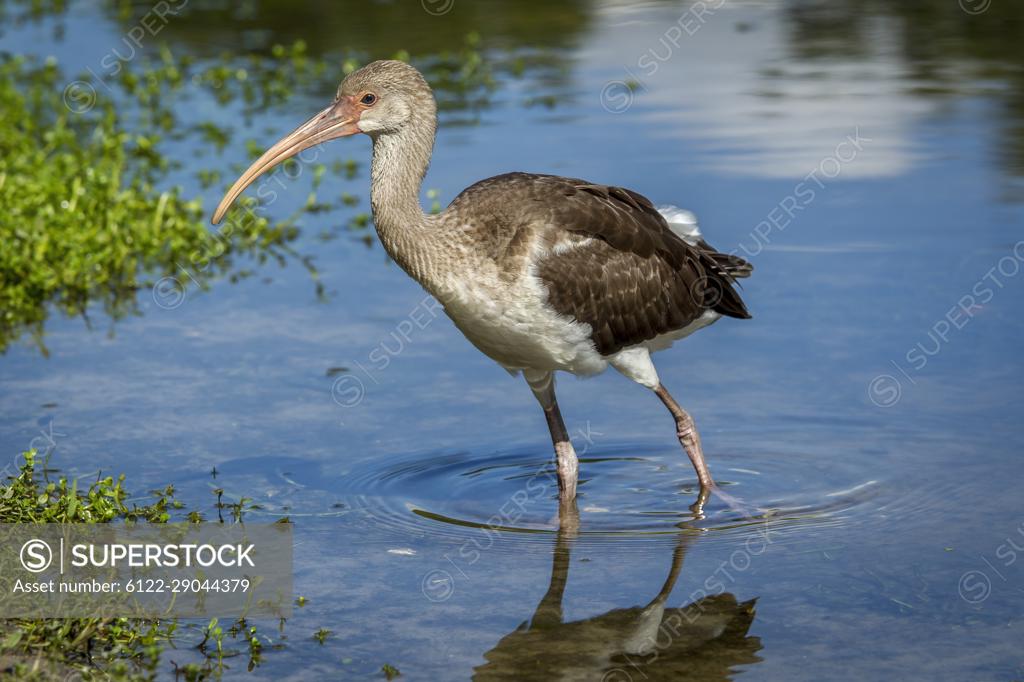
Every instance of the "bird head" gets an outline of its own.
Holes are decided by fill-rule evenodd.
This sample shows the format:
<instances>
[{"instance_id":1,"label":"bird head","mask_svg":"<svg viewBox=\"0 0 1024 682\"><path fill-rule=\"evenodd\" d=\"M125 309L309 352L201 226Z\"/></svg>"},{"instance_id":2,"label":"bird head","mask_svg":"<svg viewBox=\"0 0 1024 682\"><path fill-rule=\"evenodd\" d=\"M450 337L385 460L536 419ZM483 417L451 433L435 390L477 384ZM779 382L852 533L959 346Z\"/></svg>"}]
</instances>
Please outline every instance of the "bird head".
<instances>
[{"instance_id":1,"label":"bird head","mask_svg":"<svg viewBox=\"0 0 1024 682\"><path fill-rule=\"evenodd\" d=\"M432 122L429 128L432 135L436 104L428 84L418 70L402 61L382 60L373 62L349 74L341 83L331 104L277 142L262 155L238 178L225 195L213 215L212 222L218 224L239 195L263 173L305 150L330 140L362 133L375 137L401 132L418 118Z\"/></svg>"}]
</instances>

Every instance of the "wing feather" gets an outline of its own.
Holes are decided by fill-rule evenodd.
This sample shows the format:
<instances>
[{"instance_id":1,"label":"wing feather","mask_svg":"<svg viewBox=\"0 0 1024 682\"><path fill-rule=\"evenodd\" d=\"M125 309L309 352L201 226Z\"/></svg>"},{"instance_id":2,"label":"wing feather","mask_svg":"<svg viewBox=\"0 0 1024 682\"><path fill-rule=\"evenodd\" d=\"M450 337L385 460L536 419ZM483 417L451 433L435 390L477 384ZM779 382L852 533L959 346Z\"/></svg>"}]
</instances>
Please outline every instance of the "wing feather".
<instances>
[{"instance_id":1,"label":"wing feather","mask_svg":"<svg viewBox=\"0 0 1024 682\"><path fill-rule=\"evenodd\" d=\"M556 176L512 173L485 180L467 189L451 203L454 209L471 204L497 218L482 240L505 252L508 244L524 244L526 234L540 242L535 271L548 288L548 303L558 312L590 325L596 349L606 355L686 326L710 310L735 318L751 317L734 287L735 278L750 275L751 265L737 256L717 252L702 239L691 245L672 231L665 219L646 197L627 189Z\"/></svg>"}]
</instances>

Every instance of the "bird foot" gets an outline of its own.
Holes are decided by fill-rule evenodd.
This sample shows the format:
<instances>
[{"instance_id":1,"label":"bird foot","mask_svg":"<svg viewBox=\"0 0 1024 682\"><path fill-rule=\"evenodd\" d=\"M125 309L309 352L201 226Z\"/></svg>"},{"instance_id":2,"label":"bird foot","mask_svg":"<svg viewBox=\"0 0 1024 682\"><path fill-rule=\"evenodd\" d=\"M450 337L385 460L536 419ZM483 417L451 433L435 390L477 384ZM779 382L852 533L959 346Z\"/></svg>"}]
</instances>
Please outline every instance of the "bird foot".
<instances>
[{"instance_id":1,"label":"bird foot","mask_svg":"<svg viewBox=\"0 0 1024 682\"><path fill-rule=\"evenodd\" d=\"M721 500L733 511L748 519L758 519L763 517L769 512L759 507L748 504L742 500L724 491L719 485L713 483L709 486L702 486L696 501L690 506L690 510L700 518L704 518L704 506L712 495Z\"/></svg>"}]
</instances>

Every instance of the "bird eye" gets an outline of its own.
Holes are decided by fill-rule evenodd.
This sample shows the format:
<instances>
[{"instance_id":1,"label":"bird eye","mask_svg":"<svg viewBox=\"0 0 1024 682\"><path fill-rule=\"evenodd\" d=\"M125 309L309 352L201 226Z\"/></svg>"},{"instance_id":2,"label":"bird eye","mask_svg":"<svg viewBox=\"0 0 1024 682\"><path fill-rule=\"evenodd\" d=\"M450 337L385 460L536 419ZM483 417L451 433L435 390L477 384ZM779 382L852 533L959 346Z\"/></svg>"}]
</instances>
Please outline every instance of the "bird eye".
<instances>
[{"instance_id":1,"label":"bird eye","mask_svg":"<svg viewBox=\"0 0 1024 682\"><path fill-rule=\"evenodd\" d=\"M366 93L360 101L363 105L372 106L377 100L377 96L372 93Z\"/></svg>"}]
</instances>

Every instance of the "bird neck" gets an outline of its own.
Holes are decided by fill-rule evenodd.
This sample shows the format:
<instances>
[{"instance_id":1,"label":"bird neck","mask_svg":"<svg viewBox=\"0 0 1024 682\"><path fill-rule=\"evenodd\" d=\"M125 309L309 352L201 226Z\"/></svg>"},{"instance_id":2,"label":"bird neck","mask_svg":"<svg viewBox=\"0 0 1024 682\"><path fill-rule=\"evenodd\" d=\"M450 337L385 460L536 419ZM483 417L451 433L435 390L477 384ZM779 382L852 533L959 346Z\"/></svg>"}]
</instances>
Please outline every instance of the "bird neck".
<instances>
[{"instance_id":1,"label":"bird neck","mask_svg":"<svg viewBox=\"0 0 1024 682\"><path fill-rule=\"evenodd\" d=\"M375 226L382 243L389 254L405 271L423 284L430 274L430 251L437 246L431 234L432 218L423 212L419 199L420 188L428 166L434 143L435 124L429 120L415 122L396 132L375 136L373 140L373 154L371 170L371 204Z\"/></svg>"}]
</instances>

